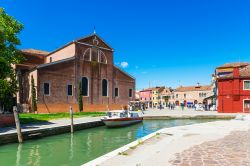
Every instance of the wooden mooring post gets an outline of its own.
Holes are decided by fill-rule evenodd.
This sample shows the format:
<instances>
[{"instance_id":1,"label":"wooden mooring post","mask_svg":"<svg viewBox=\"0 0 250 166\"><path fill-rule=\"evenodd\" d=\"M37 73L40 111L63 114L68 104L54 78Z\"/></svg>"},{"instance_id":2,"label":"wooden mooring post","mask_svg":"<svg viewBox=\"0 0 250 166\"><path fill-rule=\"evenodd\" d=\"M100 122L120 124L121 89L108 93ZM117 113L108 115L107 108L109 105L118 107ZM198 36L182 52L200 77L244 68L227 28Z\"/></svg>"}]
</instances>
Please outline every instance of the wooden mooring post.
<instances>
[{"instance_id":1,"label":"wooden mooring post","mask_svg":"<svg viewBox=\"0 0 250 166\"><path fill-rule=\"evenodd\" d=\"M74 131L74 126L73 117L73 113L72 106L70 106L70 112L71 126L71 133L75 132Z\"/></svg>"},{"instance_id":2,"label":"wooden mooring post","mask_svg":"<svg viewBox=\"0 0 250 166\"><path fill-rule=\"evenodd\" d=\"M13 110L15 121L16 127L18 139L18 142L21 143L23 142L23 139L21 129L19 117L17 110L17 107L15 106L14 105Z\"/></svg>"}]
</instances>

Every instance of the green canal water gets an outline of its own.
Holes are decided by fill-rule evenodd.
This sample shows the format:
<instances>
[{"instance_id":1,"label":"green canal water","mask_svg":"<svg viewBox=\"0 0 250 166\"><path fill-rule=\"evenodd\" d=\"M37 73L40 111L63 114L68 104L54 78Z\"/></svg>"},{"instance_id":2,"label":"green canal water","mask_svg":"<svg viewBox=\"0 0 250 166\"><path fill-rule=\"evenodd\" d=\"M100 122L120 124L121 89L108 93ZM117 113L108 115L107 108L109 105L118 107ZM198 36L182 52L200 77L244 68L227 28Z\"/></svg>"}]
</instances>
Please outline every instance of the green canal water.
<instances>
[{"instance_id":1,"label":"green canal water","mask_svg":"<svg viewBox=\"0 0 250 166\"><path fill-rule=\"evenodd\" d=\"M179 126L197 123L207 122L213 120L206 120L144 120L144 122L140 124L134 125L127 127L110 129L105 127L106 126L83 130L76 132L73 135L69 134L63 134L55 136L47 137L40 139L27 141L23 144L11 144L0 146L0 166L69 166L76 166L81 165L87 162L105 154L120 147L129 143L135 140L158 130L162 128L168 127Z\"/></svg>"}]
</instances>

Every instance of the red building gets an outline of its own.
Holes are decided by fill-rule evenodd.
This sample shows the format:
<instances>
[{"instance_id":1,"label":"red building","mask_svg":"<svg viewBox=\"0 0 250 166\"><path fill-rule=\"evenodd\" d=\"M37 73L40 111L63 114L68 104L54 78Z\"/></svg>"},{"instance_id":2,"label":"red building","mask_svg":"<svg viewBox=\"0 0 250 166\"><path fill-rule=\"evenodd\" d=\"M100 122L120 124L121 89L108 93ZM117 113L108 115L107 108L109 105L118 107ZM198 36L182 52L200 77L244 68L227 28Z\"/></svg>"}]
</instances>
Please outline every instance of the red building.
<instances>
[{"instance_id":1,"label":"red building","mask_svg":"<svg viewBox=\"0 0 250 166\"><path fill-rule=\"evenodd\" d=\"M217 108L219 113L237 113L241 112L248 113L250 112L250 64L248 63L234 63L230 64L226 64L216 69L217 81L217 93L218 99L217 97L218 106Z\"/></svg>"}]
</instances>

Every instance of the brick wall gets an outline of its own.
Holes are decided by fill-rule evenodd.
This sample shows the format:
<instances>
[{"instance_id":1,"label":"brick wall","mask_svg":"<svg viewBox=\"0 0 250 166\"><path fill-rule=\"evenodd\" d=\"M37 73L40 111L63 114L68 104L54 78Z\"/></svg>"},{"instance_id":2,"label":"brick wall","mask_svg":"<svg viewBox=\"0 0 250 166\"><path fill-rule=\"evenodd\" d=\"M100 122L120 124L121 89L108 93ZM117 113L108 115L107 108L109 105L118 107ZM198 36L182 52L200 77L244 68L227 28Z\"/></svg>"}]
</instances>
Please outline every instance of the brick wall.
<instances>
[{"instance_id":1,"label":"brick wall","mask_svg":"<svg viewBox=\"0 0 250 166\"><path fill-rule=\"evenodd\" d=\"M77 59L53 65L38 69L38 84L37 88L38 92L38 112L41 113L64 112L68 112L71 104L74 110L78 110L77 102L78 98L78 87L82 77L87 77L89 82L89 95L83 97L84 111L107 111L107 104L110 109L121 109L122 105L127 105L130 100L134 100L135 80L128 75L122 71L113 66L113 52L106 50L102 50L107 58L108 63L106 64L92 62L88 61L84 61L83 56L84 52L91 46L89 46L78 44L76 46L76 58ZM102 96L102 80L105 79L108 81L108 96L106 97ZM46 97L43 93L43 84L46 82L50 84L50 95ZM73 96L67 96L67 84L72 84L74 88L73 92ZM119 89L119 96L117 97L114 96L114 90L117 86ZM133 90L132 94L133 96L129 98L129 89Z\"/></svg>"}]
</instances>

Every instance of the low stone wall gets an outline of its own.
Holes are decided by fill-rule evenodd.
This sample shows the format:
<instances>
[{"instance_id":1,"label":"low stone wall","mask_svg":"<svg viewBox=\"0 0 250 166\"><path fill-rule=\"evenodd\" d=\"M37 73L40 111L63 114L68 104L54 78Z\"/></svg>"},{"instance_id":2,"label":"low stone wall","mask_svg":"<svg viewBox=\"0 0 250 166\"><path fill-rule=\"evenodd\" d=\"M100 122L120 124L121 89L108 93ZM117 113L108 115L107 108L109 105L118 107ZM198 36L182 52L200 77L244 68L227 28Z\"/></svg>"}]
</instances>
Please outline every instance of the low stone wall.
<instances>
[{"instance_id":1,"label":"low stone wall","mask_svg":"<svg viewBox=\"0 0 250 166\"><path fill-rule=\"evenodd\" d=\"M36 130L26 131L22 132L24 141L25 140L34 139L36 139L48 136L56 135L66 133L70 133L70 125L66 125L66 126L55 127L51 128L38 129ZM105 124L101 121L95 121L93 122L89 122L85 123L77 124L74 125L74 131L81 130L95 127L102 126ZM17 134L15 133L9 133L11 134L6 134L0 135L0 145L6 144L9 143L17 143L18 141Z\"/></svg>"},{"instance_id":2,"label":"low stone wall","mask_svg":"<svg viewBox=\"0 0 250 166\"><path fill-rule=\"evenodd\" d=\"M15 124L15 122L14 115L12 114L0 114L0 127L2 127L11 126Z\"/></svg>"},{"instance_id":3,"label":"low stone wall","mask_svg":"<svg viewBox=\"0 0 250 166\"><path fill-rule=\"evenodd\" d=\"M38 113L52 113L65 112L69 112L69 109L71 105L74 112L78 112L78 105L76 104L58 103L54 103L56 104L38 104ZM96 104L90 105L84 105L83 107L83 111L86 112L104 112L110 110L114 110L121 109L126 105L118 104L108 104L110 105L104 104Z\"/></svg>"}]
</instances>

